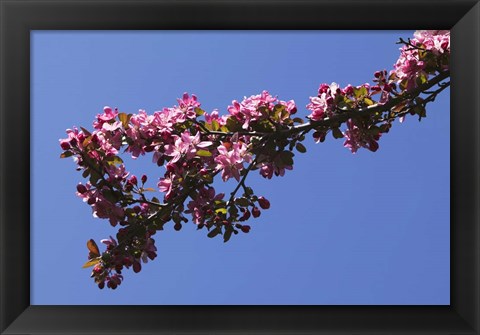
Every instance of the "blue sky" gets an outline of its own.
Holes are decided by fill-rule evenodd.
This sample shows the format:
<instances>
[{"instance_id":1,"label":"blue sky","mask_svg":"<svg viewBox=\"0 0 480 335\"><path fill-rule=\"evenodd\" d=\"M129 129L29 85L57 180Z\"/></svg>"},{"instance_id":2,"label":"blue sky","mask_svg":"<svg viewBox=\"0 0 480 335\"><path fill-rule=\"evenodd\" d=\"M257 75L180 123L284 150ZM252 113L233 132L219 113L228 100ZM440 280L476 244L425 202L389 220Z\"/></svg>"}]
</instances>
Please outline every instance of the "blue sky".
<instances>
[{"instance_id":1,"label":"blue sky","mask_svg":"<svg viewBox=\"0 0 480 335\"><path fill-rule=\"evenodd\" d=\"M427 110L428 116L420 122L411 116L402 124L396 122L390 132L382 137L377 153L361 150L354 155L343 147L343 142L328 135L326 143L315 144L310 136L305 142L307 154L296 154L294 170L279 178L268 180L253 172L247 181L257 193L270 200L272 206L257 219L250 220L251 233L236 235L225 245L221 238L210 239L190 223L177 233L170 224L155 236L158 258L142 267L142 273L124 272L125 280L117 290L99 290L90 277L90 270L81 268L87 257L86 241L91 238L97 241L117 232L107 221L93 218L90 207L75 196L75 185L83 179L71 159L60 159L59 139L65 137L65 129L76 125L91 128L92 120L108 105L132 114L143 108L149 113L174 105L183 92L195 93L207 112L217 107L224 114L230 102L266 90L284 100L295 99L301 117L308 115L305 106L321 82L358 85L370 81L375 70L391 69L399 54L396 40L410 37L414 31L294 31L233 31L115 31L33 31L31 35L31 104L31 305L113 304L143 305L180 304L389 305L449 305L450 131L449 91L445 91ZM164 170L153 165L149 156L134 161L126 158L126 166L136 174L148 173L152 187ZM226 191L235 187L234 182L217 186Z\"/></svg>"}]
</instances>

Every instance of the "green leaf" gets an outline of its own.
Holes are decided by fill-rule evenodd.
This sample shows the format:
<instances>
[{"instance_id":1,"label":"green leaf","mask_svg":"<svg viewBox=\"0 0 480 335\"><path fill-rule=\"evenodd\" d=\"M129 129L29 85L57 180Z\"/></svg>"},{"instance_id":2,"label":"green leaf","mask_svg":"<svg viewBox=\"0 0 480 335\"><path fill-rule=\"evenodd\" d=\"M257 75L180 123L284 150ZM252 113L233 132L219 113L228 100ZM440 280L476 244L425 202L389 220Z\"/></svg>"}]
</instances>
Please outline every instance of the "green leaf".
<instances>
[{"instance_id":1,"label":"green leaf","mask_svg":"<svg viewBox=\"0 0 480 335\"><path fill-rule=\"evenodd\" d=\"M368 105L369 106L373 105L374 103L371 99L367 98L364 98L364 103Z\"/></svg>"},{"instance_id":2,"label":"green leaf","mask_svg":"<svg viewBox=\"0 0 480 335\"><path fill-rule=\"evenodd\" d=\"M417 105L413 107L413 111L422 118L422 117L426 117L427 116L426 114L426 110L423 106L419 105Z\"/></svg>"},{"instance_id":3,"label":"green leaf","mask_svg":"<svg viewBox=\"0 0 480 335\"><path fill-rule=\"evenodd\" d=\"M205 111L198 107L197 107L194 109L197 116L201 116L205 114Z\"/></svg>"},{"instance_id":4,"label":"green leaf","mask_svg":"<svg viewBox=\"0 0 480 335\"><path fill-rule=\"evenodd\" d=\"M299 151L301 153L305 153L307 151L305 146L301 143L297 143L295 147L297 151Z\"/></svg>"},{"instance_id":5,"label":"green leaf","mask_svg":"<svg viewBox=\"0 0 480 335\"><path fill-rule=\"evenodd\" d=\"M83 173L82 172L82 176L83 178L87 178L88 177L90 173L90 169L85 169Z\"/></svg>"},{"instance_id":6,"label":"green leaf","mask_svg":"<svg viewBox=\"0 0 480 335\"><path fill-rule=\"evenodd\" d=\"M208 157L212 156L212 153L210 151L201 149L196 152L197 157L198 156L203 157Z\"/></svg>"},{"instance_id":7,"label":"green leaf","mask_svg":"<svg viewBox=\"0 0 480 335\"><path fill-rule=\"evenodd\" d=\"M210 231L207 235L209 238L212 238L216 236L220 233L221 233L221 228L218 227L214 229Z\"/></svg>"},{"instance_id":8,"label":"green leaf","mask_svg":"<svg viewBox=\"0 0 480 335\"><path fill-rule=\"evenodd\" d=\"M143 191L152 192L154 192L157 191L153 188L143 188Z\"/></svg>"},{"instance_id":9,"label":"green leaf","mask_svg":"<svg viewBox=\"0 0 480 335\"><path fill-rule=\"evenodd\" d=\"M219 208L215 210L215 213L220 214L227 214L227 209L225 208Z\"/></svg>"},{"instance_id":10,"label":"green leaf","mask_svg":"<svg viewBox=\"0 0 480 335\"><path fill-rule=\"evenodd\" d=\"M204 127L208 130L212 131L213 129L212 124L210 123L204 123Z\"/></svg>"},{"instance_id":11,"label":"green leaf","mask_svg":"<svg viewBox=\"0 0 480 335\"><path fill-rule=\"evenodd\" d=\"M84 148L85 147L86 147L90 144L92 140L92 136L89 136L85 138L82 144Z\"/></svg>"},{"instance_id":12,"label":"green leaf","mask_svg":"<svg viewBox=\"0 0 480 335\"><path fill-rule=\"evenodd\" d=\"M109 165L119 165L123 163L123 161L120 157L116 156L107 156L106 159Z\"/></svg>"},{"instance_id":13,"label":"green leaf","mask_svg":"<svg viewBox=\"0 0 480 335\"><path fill-rule=\"evenodd\" d=\"M417 85L421 85L427 82L428 80L427 76L425 74L421 74L420 76L416 78L416 81Z\"/></svg>"},{"instance_id":14,"label":"green leaf","mask_svg":"<svg viewBox=\"0 0 480 335\"><path fill-rule=\"evenodd\" d=\"M81 267L83 268L87 268L95 265L99 263L100 262L100 258L95 258L93 259L88 261Z\"/></svg>"},{"instance_id":15,"label":"green leaf","mask_svg":"<svg viewBox=\"0 0 480 335\"><path fill-rule=\"evenodd\" d=\"M70 151L66 151L60 155L60 158L66 158L71 156L74 154Z\"/></svg>"},{"instance_id":16,"label":"green leaf","mask_svg":"<svg viewBox=\"0 0 480 335\"><path fill-rule=\"evenodd\" d=\"M233 232L233 229L227 229L224 234L223 236L224 240L224 243L226 243L230 238Z\"/></svg>"},{"instance_id":17,"label":"green leaf","mask_svg":"<svg viewBox=\"0 0 480 335\"><path fill-rule=\"evenodd\" d=\"M343 133L341 132L339 128L335 128L333 129L332 130L332 134L335 139L339 139L344 137Z\"/></svg>"},{"instance_id":18,"label":"green leaf","mask_svg":"<svg viewBox=\"0 0 480 335\"><path fill-rule=\"evenodd\" d=\"M401 112L404 107L405 107L407 103L408 102L405 101L401 102L397 105L392 108L391 111L395 112L396 113Z\"/></svg>"},{"instance_id":19,"label":"green leaf","mask_svg":"<svg viewBox=\"0 0 480 335\"><path fill-rule=\"evenodd\" d=\"M283 168L286 166L292 166L294 162L293 159L294 154L292 152L288 151L282 151L281 153L276 156L274 162L279 168Z\"/></svg>"},{"instance_id":20,"label":"green leaf","mask_svg":"<svg viewBox=\"0 0 480 335\"><path fill-rule=\"evenodd\" d=\"M359 88L355 88L353 89L355 97L358 99L363 96L366 96L368 92L367 91L366 87L363 87Z\"/></svg>"},{"instance_id":21,"label":"green leaf","mask_svg":"<svg viewBox=\"0 0 480 335\"><path fill-rule=\"evenodd\" d=\"M236 198L235 200L235 204L236 204L242 207L247 207L250 203L247 198L243 197L239 198Z\"/></svg>"},{"instance_id":22,"label":"green leaf","mask_svg":"<svg viewBox=\"0 0 480 335\"><path fill-rule=\"evenodd\" d=\"M205 174L207 175L202 175L201 178L206 182L209 184L211 184L213 182L213 178L211 174Z\"/></svg>"},{"instance_id":23,"label":"green leaf","mask_svg":"<svg viewBox=\"0 0 480 335\"><path fill-rule=\"evenodd\" d=\"M106 189L102 191L103 196L109 201L112 203L116 203L117 201L117 197L113 191Z\"/></svg>"},{"instance_id":24,"label":"green leaf","mask_svg":"<svg viewBox=\"0 0 480 335\"><path fill-rule=\"evenodd\" d=\"M213 119L211 123L212 125L212 130L214 131L218 131L220 128L220 124L219 126L218 120L217 122L214 118L214 121Z\"/></svg>"},{"instance_id":25,"label":"green leaf","mask_svg":"<svg viewBox=\"0 0 480 335\"><path fill-rule=\"evenodd\" d=\"M274 118L275 120L279 120L283 119L284 115L284 112L286 112L285 106L280 104L278 104L274 106ZM288 111L287 114L288 116Z\"/></svg>"},{"instance_id":26,"label":"green leaf","mask_svg":"<svg viewBox=\"0 0 480 335\"><path fill-rule=\"evenodd\" d=\"M242 130L241 125L237 119L236 121L236 118L232 116L227 118L226 125L228 127L228 131L233 132L240 130Z\"/></svg>"},{"instance_id":27,"label":"green leaf","mask_svg":"<svg viewBox=\"0 0 480 335\"><path fill-rule=\"evenodd\" d=\"M96 185L98 181L101 177L96 171L92 170L91 172L90 179L89 179L91 184L94 185Z\"/></svg>"},{"instance_id":28,"label":"green leaf","mask_svg":"<svg viewBox=\"0 0 480 335\"><path fill-rule=\"evenodd\" d=\"M90 136L91 134L88 130L82 127L80 127L83 132L86 136Z\"/></svg>"},{"instance_id":29,"label":"green leaf","mask_svg":"<svg viewBox=\"0 0 480 335\"><path fill-rule=\"evenodd\" d=\"M380 134L380 128L377 126L371 126L369 129L370 134L374 136L376 136Z\"/></svg>"},{"instance_id":30,"label":"green leaf","mask_svg":"<svg viewBox=\"0 0 480 335\"><path fill-rule=\"evenodd\" d=\"M128 115L125 113L119 113L118 116L119 120L121 121L124 128L127 129L129 128L128 123L132 115L133 114L128 114Z\"/></svg>"}]
</instances>

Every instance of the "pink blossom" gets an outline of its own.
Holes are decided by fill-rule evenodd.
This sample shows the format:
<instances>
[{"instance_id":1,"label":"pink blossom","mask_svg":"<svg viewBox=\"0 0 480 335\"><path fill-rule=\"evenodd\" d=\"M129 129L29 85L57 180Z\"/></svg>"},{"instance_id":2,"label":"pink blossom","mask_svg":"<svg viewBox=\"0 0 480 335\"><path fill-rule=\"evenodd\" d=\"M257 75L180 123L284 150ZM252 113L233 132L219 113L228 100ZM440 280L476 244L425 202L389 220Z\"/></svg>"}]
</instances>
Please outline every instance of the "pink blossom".
<instances>
[{"instance_id":1,"label":"pink blossom","mask_svg":"<svg viewBox=\"0 0 480 335\"><path fill-rule=\"evenodd\" d=\"M237 142L233 144L231 151L229 150L224 145L220 145L217 149L219 154L215 158L215 162L217 163L216 170L222 170L222 179L226 181L233 176L238 182L240 179L240 171L244 169L243 162L247 162L248 163L252 161L251 154L247 152L247 146L242 142Z\"/></svg>"},{"instance_id":2,"label":"pink blossom","mask_svg":"<svg viewBox=\"0 0 480 335\"><path fill-rule=\"evenodd\" d=\"M286 108L286 109L289 113L290 114L295 114L297 112L297 108L295 103L294 100L290 100L288 101L279 101L279 103L287 107Z\"/></svg>"},{"instance_id":3,"label":"pink blossom","mask_svg":"<svg viewBox=\"0 0 480 335\"><path fill-rule=\"evenodd\" d=\"M130 128L126 130L126 134L131 140L131 144L127 147L126 151L131 153L132 158L137 159L140 155L144 155L145 153L146 140L143 137L140 130L136 127L130 127Z\"/></svg>"},{"instance_id":4,"label":"pink blossom","mask_svg":"<svg viewBox=\"0 0 480 335\"><path fill-rule=\"evenodd\" d=\"M129 174L124 165L124 164L117 165L113 165L107 164L105 167L105 171L107 172L108 176L108 180L113 183L115 182L122 181L126 180L126 179Z\"/></svg>"},{"instance_id":5,"label":"pink blossom","mask_svg":"<svg viewBox=\"0 0 480 335\"><path fill-rule=\"evenodd\" d=\"M113 123L104 123L102 127L103 130L110 131L114 131L122 127L122 123L121 121L117 121Z\"/></svg>"},{"instance_id":6,"label":"pink blossom","mask_svg":"<svg viewBox=\"0 0 480 335\"><path fill-rule=\"evenodd\" d=\"M95 137L95 140L99 146L104 152L106 156L117 155L122 144L122 135L120 131L111 132L106 130L103 128L96 131L91 135ZM104 126L108 124L104 123Z\"/></svg>"},{"instance_id":7,"label":"pink blossom","mask_svg":"<svg viewBox=\"0 0 480 335\"><path fill-rule=\"evenodd\" d=\"M140 257L143 262L143 263L147 263L148 259L153 260L157 257L156 253L157 249L154 243L154 240L150 238L147 238Z\"/></svg>"},{"instance_id":8,"label":"pink blossom","mask_svg":"<svg viewBox=\"0 0 480 335\"><path fill-rule=\"evenodd\" d=\"M186 91L183 95L182 99L177 99L180 108L185 114L186 118L191 119L195 119L196 115L195 108L200 107L201 104L197 101L197 97L196 96L192 94L191 98Z\"/></svg>"},{"instance_id":9,"label":"pink blossom","mask_svg":"<svg viewBox=\"0 0 480 335\"><path fill-rule=\"evenodd\" d=\"M93 123L94 128L97 129L101 129L104 123L108 122L115 119L118 114L118 110L116 107L113 111L112 108L108 106L105 106L103 110L105 112L102 114L98 114L97 117L97 121Z\"/></svg>"},{"instance_id":10,"label":"pink blossom","mask_svg":"<svg viewBox=\"0 0 480 335\"><path fill-rule=\"evenodd\" d=\"M277 98L270 95L268 91L263 91L260 95L250 96L249 98L245 97L243 101L240 104L237 100L232 101L232 105L228 107L229 113L237 118L241 122L243 122L242 129L248 129L252 121L256 121L262 119L262 114L258 107L265 107L271 109L275 104Z\"/></svg>"},{"instance_id":11,"label":"pink blossom","mask_svg":"<svg viewBox=\"0 0 480 335\"><path fill-rule=\"evenodd\" d=\"M436 55L442 54L446 52L450 52L450 30L419 30L414 33L415 38L411 41L416 42L423 44L427 50L432 51Z\"/></svg>"},{"instance_id":12,"label":"pink blossom","mask_svg":"<svg viewBox=\"0 0 480 335\"><path fill-rule=\"evenodd\" d=\"M348 129L343 133L345 138L344 146L351 150L352 153L356 153L359 148L362 147L366 148L373 152L375 152L378 148L378 140L380 135L375 137L371 135L367 132L363 130L363 128L358 126L351 118L347 122Z\"/></svg>"},{"instance_id":13,"label":"pink blossom","mask_svg":"<svg viewBox=\"0 0 480 335\"><path fill-rule=\"evenodd\" d=\"M117 206L109 201L101 195L98 195L95 200L95 204L92 204L93 216L99 218L104 218L109 219L109 221L112 226L116 226L118 222L124 218L124 212L123 208Z\"/></svg>"},{"instance_id":14,"label":"pink blossom","mask_svg":"<svg viewBox=\"0 0 480 335\"><path fill-rule=\"evenodd\" d=\"M171 108L165 108L161 111L158 111L154 112L154 120L153 118L152 125L156 127L157 131L161 133L162 134L167 133L169 136L173 131L173 127L175 123L177 123L175 110Z\"/></svg>"},{"instance_id":15,"label":"pink blossom","mask_svg":"<svg viewBox=\"0 0 480 335\"><path fill-rule=\"evenodd\" d=\"M173 181L174 177L173 174L169 174L169 175L163 178L160 178L160 180L157 185L158 186L160 191L162 192L166 192L165 197L166 200L170 199L172 193L173 187Z\"/></svg>"},{"instance_id":16,"label":"pink blossom","mask_svg":"<svg viewBox=\"0 0 480 335\"><path fill-rule=\"evenodd\" d=\"M116 240L111 236L110 235L109 239L103 239L99 241L107 246L107 248L113 248L117 246L118 245Z\"/></svg>"},{"instance_id":17,"label":"pink blossom","mask_svg":"<svg viewBox=\"0 0 480 335\"><path fill-rule=\"evenodd\" d=\"M291 170L294 168L291 166L287 166L280 168L272 163L261 163L260 166L260 175L264 177L264 178L271 179L275 173L276 176L284 176L285 172L285 170Z\"/></svg>"},{"instance_id":18,"label":"pink blossom","mask_svg":"<svg viewBox=\"0 0 480 335\"><path fill-rule=\"evenodd\" d=\"M399 80L407 80L407 90L411 89L417 86L416 82L416 78L422 73L425 68L426 64L422 61L418 61L417 51L406 51L407 49L405 46L400 57L397 61L395 65L395 73Z\"/></svg>"},{"instance_id":19,"label":"pink blossom","mask_svg":"<svg viewBox=\"0 0 480 335\"><path fill-rule=\"evenodd\" d=\"M165 145L165 155L173 157L171 161L172 163L176 162L185 155L185 159L190 159L196 156L197 148L205 148L214 144L210 141L200 141L200 135L199 131L195 136L191 136L189 131L185 131L179 136L174 135L173 137L175 141L174 144Z\"/></svg>"},{"instance_id":20,"label":"pink blossom","mask_svg":"<svg viewBox=\"0 0 480 335\"><path fill-rule=\"evenodd\" d=\"M214 120L221 126L225 125L228 117L227 115L219 116L218 110L214 109L211 114L205 113L204 116L207 123L212 123L213 119Z\"/></svg>"},{"instance_id":21,"label":"pink blossom","mask_svg":"<svg viewBox=\"0 0 480 335\"><path fill-rule=\"evenodd\" d=\"M395 64L394 69L390 72L396 74L399 81L407 81L406 89L408 90L417 86L416 79L421 75L428 75L425 71L430 72L437 69L433 68L427 69L427 65L420 56L419 50L411 46L404 46L400 49L401 53L399 58ZM447 30L419 30L414 33L415 38L411 40L411 44L432 53L437 56L450 53L450 32ZM442 70L448 69L448 64L441 63L440 66Z\"/></svg>"},{"instance_id":22,"label":"pink blossom","mask_svg":"<svg viewBox=\"0 0 480 335\"><path fill-rule=\"evenodd\" d=\"M327 108L327 104L325 98L326 94L324 92L321 97L310 97L310 103L305 107L312 112L308 117L314 121L322 120L325 116L325 112Z\"/></svg>"},{"instance_id":23,"label":"pink blossom","mask_svg":"<svg viewBox=\"0 0 480 335\"><path fill-rule=\"evenodd\" d=\"M310 103L305 107L309 110L313 112L308 116L311 120L316 121L321 120L328 116L335 110L335 106L334 99L337 94L343 94L343 91L339 87L337 83L333 82L333 83L329 85L324 83L320 85L320 87L318 91L319 93L317 97L310 97Z\"/></svg>"},{"instance_id":24,"label":"pink blossom","mask_svg":"<svg viewBox=\"0 0 480 335\"><path fill-rule=\"evenodd\" d=\"M81 197L83 201L88 203L92 208L93 216L97 218L102 218L109 219L111 225L116 226L119 221L123 220L125 214L123 208L119 207L112 203L104 197L101 190L93 188L91 184L88 181L85 186L86 191L82 189L83 193L77 191L77 196Z\"/></svg>"},{"instance_id":25,"label":"pink blossom","mask_svg":"<svg viewBox=\"0 0 480 335\"><path fill-rule=\"evenodd\" d=\"M215 206L215 202L224 199L224 193L215 194L215 190L213 187L205 188L203 186L187 205L188 209L185 213L192 213L192 218L194 223L199 224L204 223L205 217L209 212L213 213Z\"/></svg>"},{"instance_id":26,"label":"pink blossom","mask_svg":"<svg viewBox=\"0 0 480 335\"><path fill-rule=\"evenodd\" d=\"M67 135L67 139L60 139L60 144L63 150L67 150L71 147L75 147L81 150L83 150L83 142L85 139L85 135L75 127L72 128L74 129L67 129L66 131Z\"/></svg>"}]
</instances>

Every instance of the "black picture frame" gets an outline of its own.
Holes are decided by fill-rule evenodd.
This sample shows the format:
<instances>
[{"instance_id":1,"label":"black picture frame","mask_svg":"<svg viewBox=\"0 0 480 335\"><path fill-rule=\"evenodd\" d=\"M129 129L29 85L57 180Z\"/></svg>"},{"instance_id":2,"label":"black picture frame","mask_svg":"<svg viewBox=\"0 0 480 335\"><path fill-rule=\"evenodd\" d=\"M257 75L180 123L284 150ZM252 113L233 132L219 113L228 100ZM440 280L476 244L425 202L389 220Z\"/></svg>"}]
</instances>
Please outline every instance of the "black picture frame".
<instances>
[{"instance_id":1,"label":"black picture frame","mask_svg":"<svg viewBox=\"0 0 480 335\"><path fill-rule=\"evenodd\" d=\"M480 51L480 3L471 0L451 1L432 0L406 1L343 0L331 1L289 0L225 1L83 0L0 0L1 45L0 180L0 231L1 235L0 272L0 334L211 334L267 334L480 334L479 255L479 191ZM30 135L30 30L61 30L74 30L227 29L452 29L451 101L451 306L30 306Z\"/></svg>"}]
</instances>

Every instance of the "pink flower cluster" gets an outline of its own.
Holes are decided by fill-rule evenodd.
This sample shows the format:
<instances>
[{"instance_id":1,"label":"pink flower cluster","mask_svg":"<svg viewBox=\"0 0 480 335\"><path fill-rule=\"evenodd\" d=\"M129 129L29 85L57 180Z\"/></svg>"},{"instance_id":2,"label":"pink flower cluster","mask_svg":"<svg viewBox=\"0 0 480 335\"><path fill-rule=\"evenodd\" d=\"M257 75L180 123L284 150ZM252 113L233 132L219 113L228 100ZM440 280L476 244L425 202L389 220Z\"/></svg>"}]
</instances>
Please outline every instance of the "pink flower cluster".
<instances>
[{"instance_id":1,"label":"pink flower cluster","mask_svg":"<svg viewBox=\"0 0 480 335\"><path fill-rule=\"evenodd\" d=\"M100 242L106 245L106 251L102 256L103 262L97 263L94 267L91 274L100 289L105 288L105 283L108 288L115 289L120 285L123 280L122 269L132 267L134 272L137 273L141 271L141 263L147 263L149 259L154 260L157 256L154 241L148 233L142 241L136 239L135 248L135 256L122 254L118 248L118 242L111 236L107 239L100 240L102 241Z\"/></svg>"},{"instance_id":2,"label":"pink flower cluster","mask_svg":"<svg viewBox=\"0 0 480 335\"><path fill-rule=\"evenodd\" d=\"M394 79L408 90L416 87L428 79L428 75L432 74L436 71L443 71L449 69L450 41L450 30L420 30L415 32L414 38L410 40L410 44L405 45L400 48L401 54L390 74L392 79Z\"/></svg>"},{"instance_id":3,"label":"pink flower cluster","mask_svg":"<svg viewBox=\"0 0 480 335\"><path fill-rule=\"evenodd\" d=\"M350 149L352 153L356 153L359 148L362 147L374 152L378 150L379 146L377 142L382 134L372 135L361 123L357 123L352 119L347 120L347 128L344 134L345 139L344 146L349 149Z\"/></svg>"},{"instance_id":4,"label":"pink flower cluster","mask_svg":"<svg viewBox=\"0 0 480 335\"><path fill-rule=\"evenodd\" d=\"M237 118L242 124L242 128L246 130L251 127L250 123L255 122L257 123L262 120L268 120L271 115L272 111L277 104L285 106L288 113L288 115L295 114L297 110L296 107L295 102L292 100L286 102L279 100L271 95L270 95L268 91L264 91L259 95L253 95L249 97L245 97L243 101L239 102L236 100L232 101L232 105L228 107L228 112Z\"/></svg>"},{"instance_id":5,"label":"pink flower cluster","mask_svg":"<svg viewBox=\"0 0 480 335\"><path fill-rule=\"evenodd\" d=\"M399 58L388 76L386 70L374 72L373 86L367 83L356 87L349 85L342 89L335 83L329 84L321 84L316 97L310 97L310 103L305 107L312 113L307 117L313 121L319 121L334 117L351 110L367 108L386 104L394 97L399 95L403 91L409 91L428 81L430 75L448 70L450 50L450 32L446 30L421 30L415 32L414 39L404 42ZM358 120L350 119L346 122L347 128L342 134L345 139L344 145L354 153L361 147L374 151L378 149L378 140L382 134L373 125L379 122L378 116L373 116L368 120ZM319 127L314 135L316 142L324 141L327 130ZM383 129L387 132L391 125L391 121L387 121ZM414 103L410 102L405 107L414 107ZM378 101L372 97L379 93ZM403 121L404 115L399 119Z\"/></svg>"},{"instance_id":6,"label":"pink flower cluster","mask_svg":"<svg viewBox=\"0 0 480 335\"><path fill-rule=\"evenodd\" d=\"M260 175L268 179L293 169L294 148L302 153L307 150L301 143L308 131L313 130L316 142L323 142L327 133L332 133L335 138L345 138L344 146L354 153L361 147L376 152L381 134L388 132L395 117L403 117L406 112L422 113L421 100L405 99L399 109L391 108L393 99L397 99L406 91L427 81L430 75L447 69L450 47L448 31L417 31L414 38L402 47L400 58L388 76L386 70L374 72L373 85L366 84L341 88L337 83L321 84L315 97L310 97L310 102L306 107L310 114L306 124L302 118L291 118L297 111L296 102L279 100L267 91L245 98L240 102L235 99L227 109L229 114L220 116L217 110L208 113L202 109L196 96L185 93L175 106L148 114L142 109L136 114L127 114L107 106L96 118L91 132L86 129L67 129L67 138L61 139L62 157L73 157L78 169L88 181L77 185L77 195L90 206L94 217L107 219L112 226L121 225L116 236L101 241L107 248L102 255L90 252L87 264L94 265L92 276L100 288L106 287L114 289L123 281L122 270L132 268L135 273L141 271L142 263L155 259L157 250L152 236L168 222L173 222L175 230L180 230L188 214L198 229L207 228L209 237L222 235L225 242L234 234L249 232L251 227L242 223L251 217L258 218L263 210L270 208L269 200L256 196L244 181L251 170L259 170ZM156 179L156 188L147 187L148 176L138 178L127 170L120 155L123 150L134 159L150 153L154 164L165 167L165 173ZM217 193L213 185L214 179L219 174L224 182L234 178L238 185L227 199L223 193ZM370 113L371 109L391 103L383 112ZM155 197L147 198L147 193L161 191L162 200ZM339 130L344 123L347 129Z\"/></svg>"},{"instance_id":7,"label":"pink flower cluster","mask_svg":"<svg viewBox=\"0 0 480 335\"><path fill-rule=\"evenodd\" d=\"M324 83L320 85L318 92L318 96L314 97L310 97L310 103L306 107L308 111L309 109L312 113L308 116L311 120L316 121L321 120L334 114L336 109L336 103L335 105L336 96L345 93L339 87L337 83L333 83L329 85Z\"/></svg>"}]
</instances>

